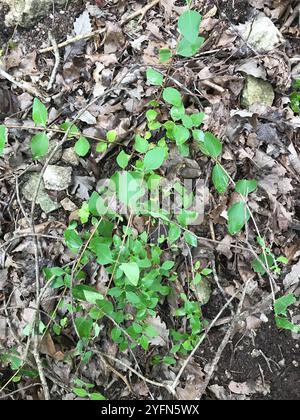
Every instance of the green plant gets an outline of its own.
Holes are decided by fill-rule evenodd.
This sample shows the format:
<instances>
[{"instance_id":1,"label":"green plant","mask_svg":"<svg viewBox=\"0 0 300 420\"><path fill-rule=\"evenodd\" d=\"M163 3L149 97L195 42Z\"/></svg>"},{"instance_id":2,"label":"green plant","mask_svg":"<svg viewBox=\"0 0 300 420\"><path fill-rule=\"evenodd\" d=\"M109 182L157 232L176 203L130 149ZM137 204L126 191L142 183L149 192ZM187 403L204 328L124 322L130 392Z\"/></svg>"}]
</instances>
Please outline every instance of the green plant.
<instances>
[{"instance_id":1,"label":"green plant","mask_svg":"<svg viewBox=\"0 0 300 420\"><path fill-rule=\"evenodd\" d=\"M300 114L300 79L299 79L295 81L293 85L293 89L294 89L290 96L290 104L291 108L295 114Z\"/></svg>"},{"instance_id":2,"label":"green plant","mask_svg":"<svg viewBox=\"0 0 300 420\"><path fill-rule=\"evenodd\" d=\"M295 304L297 300L294 294L290 294L285 296L284 296L276 300L274 304L275 318L276 324L278 328L287 330L291 331L296 334L300 333L300 325L296 325L289 320L287 312L289 307Z\"/></svg>"}]
</instances>

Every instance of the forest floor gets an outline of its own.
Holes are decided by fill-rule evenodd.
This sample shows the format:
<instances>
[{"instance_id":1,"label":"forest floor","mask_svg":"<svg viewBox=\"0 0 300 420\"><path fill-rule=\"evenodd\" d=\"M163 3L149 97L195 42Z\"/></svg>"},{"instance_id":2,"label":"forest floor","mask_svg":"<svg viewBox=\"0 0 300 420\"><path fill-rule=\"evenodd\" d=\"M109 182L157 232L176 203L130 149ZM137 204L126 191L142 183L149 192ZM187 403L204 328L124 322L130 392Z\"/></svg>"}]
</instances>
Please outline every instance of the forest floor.
<instances>
[{"instance_id":1,"label":"forest floor","mask_svg":"<svg viewBox=\"0 0 300 420\"><path fill-rule=\"evenodd\" d=\"M247 245L257 248L255 227L251 221L245 233L232 237L227 232L225 210L234 200L234 192L218 195L211 186L210 175L212 168L207 159L196 150L192 152L209 191L203 223L192 230L203 239L193 251L193 259L214 270L208 280L211 291L209 302L202 306L203 318L209 322L213 321L229 299L235 297L185 368L176 387L176 397L181 400L202 398L212 400L300 399L300 336L276 327L272 305L272 287L278 290L277 297L294 294L297 301L287 314L296 323L300 313L300 161L300 120L288 106L293 81L300 77L300 38L299 15L293 13L299 5L298 1L238 0L195 0L192 6L204 16L200 33L206 40L200 52L191 59L178 58L168 70L172 78L178 81L186 95L185 101L193 108L201 107L205 114L204 128L222 140L224 166L234 180L245 178L258 180L259 188L248 200L260 233L276 257L283 256L290 262L271 277L254 272L251 267L253 256ZM174 47L178 37L177 18L185 9L185 1L163 0L148 10L147 14L124 20L145 5L146 1L101 0L87 1L73 0L65 11L57 11L30 29L0 27L0 42L6 71L16 79L25 81L42 93L46 100L52 127L74 117L97 94L119 85L85 112L78 124L84 135L90 139L104 138L108 130L117 130L118 143L110 145L106 153L98 154L94 143L88 157L81 158L72 153L72 140L66 142L54 165L71 168L73 178L67 188L60 191L47 191L48 196L59 208L48 213L36 205L32 216L39 236L39 267L61 267L75 259L63 241L64 231L72 220L78 220L78 210L102 178L110 177L118 168L116 158L122 149L131 155L134 135L145 129L145 114L150 100L154 98L158 88L147 85L145 73L148 66L159 66L158 53L160 48ZM24 189L32 173L40 173L43 163L33 164L28 149L33 132L12 128L4 157L0 157L0 399L44 399L43 389L38 378L24 370L13 380L19 365L13 366L11 354L21 355L27 342L23 332L33 315L36 297L35 280L36 256L29 223L31 203ZM178 363L170 366L152 363L153 354L166 354L162 346L151 346L148 351L137 349L121 353L109 337L110 321L104 320L98 340L93 343L100 351L122 361L124 365L95 355L85 364L70 356L76 346L76 335L70 323L61 335L47 333L38 347L52 399L79 399L73 392L75 377L92 385L109 400L174 398L164 386L158 387L150 382L172 383L188 356L176 356ZM0 77L0 120L9 126L24 124L30 126L33 94ZM265 53L257 51L239 32L241 25L255 20L259 13L264 13L281 33L277 46ZM275 96L272 107L257 103L246 109L240 100L248 75L268 80ZM103 29L103 33L61 48L58 70L51 91L46 91L55 62L54 53L40 51L49 45L48 32L50 28L58 44L74 36L79 22L85 32ZM179 275L178 288L185 289L190 273L190 255L183 248L173 255ZM161 305L160 324L164 334L174 322L173 315L177 304L172 297ZM103 288L103 274L92 264L86 268L91 285ZM47 318L54 307L46 301L41 305L42 318ZM238 292L245 283L251 288L242 298ZM34 357L29 355L27 371L35 367ZM49 302L58 302L60 297L49 293ZM176 167L163 167L166 172L181 168L180 161ZM52 141L58 141L61 135L53 133ZM5 10L0 10L0 21L5 17Z\"/></svg>"}]
</instances>

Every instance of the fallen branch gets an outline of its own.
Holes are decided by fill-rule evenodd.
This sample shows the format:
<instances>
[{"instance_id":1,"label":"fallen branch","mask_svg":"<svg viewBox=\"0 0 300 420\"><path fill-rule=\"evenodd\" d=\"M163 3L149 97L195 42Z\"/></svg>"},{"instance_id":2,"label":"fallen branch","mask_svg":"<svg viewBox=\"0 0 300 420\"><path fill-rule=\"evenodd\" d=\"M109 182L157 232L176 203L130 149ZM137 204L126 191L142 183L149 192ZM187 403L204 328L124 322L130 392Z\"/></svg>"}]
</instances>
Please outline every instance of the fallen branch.
<instances>
[{"instance_id":1,"label":"fallen branch","mask_svg":"<svg viewBox=\"0 0 300 420\"><path fill-rule=\"evenodd\" d=\"M31 95L38 98L44 100L42 101L47 101L47 96L41 92L34 86L31 83L23 81L19 81L17 80L12 76L4 70L0 68L0 76L1 76L9 81L13 84L15 85L22 90L27 92Z\"/></svg>"},{"instance_id":2,"label":"fallen branch","mask_svg":"<svg viewBox=\"0 0 300 420\"><path fill-rule=\"evenodd\" d=\"M136 11L130 15L121 22L121 25L123 25L127 23L137 17L141 15L141 18L139 19L139 23L141 22L148 11L159 3L160 0L152 0L151 2L140 9Z\"/></svg>"},{"instance_id":3,"label":"fallen branch","mask_svg":"<svg viewBox=\"0 0 300 420\"><path fill-rule=\"evenodd\" d=\"M78 41L91 38L97 35L100 35L106 32L106 31L107 30L102 28L86 34L80 35L78 35L65 41L61 43L57 44L57 48L59 49L67 46ZM44 48L39 50L39 54L55 51L55 47L53 45L50 47Z\"/></svg>"},{"instance_id":4,"label":"fallen branch","mask_svg":"<svg viewBox=\"0 0 300 420\"><path fill-rule=\"evenodd\" d=\"M49 32L49 39L52 45L54 50L55 60L54 68L53 68L49 82L47 87L47 91L50 91L52 88L55 81L59 66L60 62L60 58L59 49L56 40L50 31Z\"/></svg>"}]
</instances>

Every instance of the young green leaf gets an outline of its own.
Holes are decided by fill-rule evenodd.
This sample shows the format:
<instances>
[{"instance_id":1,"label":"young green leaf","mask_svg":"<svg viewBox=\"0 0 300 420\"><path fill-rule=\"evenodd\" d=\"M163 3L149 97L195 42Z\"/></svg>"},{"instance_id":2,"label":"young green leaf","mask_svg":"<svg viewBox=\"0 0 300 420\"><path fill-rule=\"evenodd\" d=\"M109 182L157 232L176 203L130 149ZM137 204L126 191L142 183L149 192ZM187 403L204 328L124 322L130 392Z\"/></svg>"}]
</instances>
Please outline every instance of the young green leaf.
<instances>
[{"instance_id":1,"label":"young green leaf","mask_svg":"<svg viewBox=\"0 0 300 420\"><path fill-rule=\"evenodd\" d=\"M186 58L194 57L195 53L196 55L206 40L202 37L198 37L195 41L194 43L190 43L187 39L183 38L183 39L179 41L177 48L177 54Z\"/></svg>"},{"instance_id":2,"label":"young green leaf","mask_svg":"<svg viewBox=\"0 0 300 420\"><path fill-rule=\"evenodd\" d=\"M296 325L289 321L286 317L276 316L275 317L276 324L279 329L282 329L290 331L294 333L295 334L299 334L300 332L300 325Z\"/></svg>"},{"instance_id":3,"label":"young green leaf","mask_svg":"<svg viewBox=\"0 0 300 420\"><path fill-rule=\"evenodd\" d=\"M157 71L152 68L148 68L147 71L147 82L152 85L157 86L163 86L164 77L163 76L160 72Z\"/></svg>"},{"instance_id":4,"label":"young green leaf","mask_svg":"<svg viewBox=\"0 0 300 420\"><path fill-rule=\"evenodd\" d=\"M184 12L179 18L178 22L178 26L179 30L184 37L190 44L194 44L196 42L199 35L199 30L202 19L202 17L198 12L191 10Z\"/></svg>"},{"instance_id":5,"label":"young green leaf","mask_svg":"<svg viewBox=\"0 0 300 420\"><path fill-rule=\"evenodd\" d=\"M152 109L151 109L147 111L146 114L147 121L150 122L155 121L158 115L157 111L156 111Z\"/></svg>"},{"instance_id":6,"label":"young green leaf","mask_svg":"<svg viewBox=\"0 0 300 420\"><path fill-rule=\"evenodd\" d=\"M170 87L166 88L165 88L163 92L163 97L164 101L176 107L181 107L182 105L182 98L180 93L177 89Z\"/></svg>"},{"instance_id":7,"label":"young green leaf","mask_svg":"<svg viewBox=\"0 0 300 420\"><path fill-rule=\"evenodd\" d=\"M169 240L171 244L177 241L181 235L181 229L178 225L174 224L171 224L170 227L168 234L168 240Z\"/></svg>"},{"instance_id":8,"label":"young green leaf","mask_svg":"<svg viewBox=\"0 0 300 420\"><path fill-rule=\"evenodd\" d=\"M165 159L165 149L161 147L157 147L147 152L147 153L144 158L144 168L147 172L150 171L160 168L163 163Z\"/></svg>"},{"instance_id":9,"label":"young green leaf","mask_svg":"<svg viewBox=\"0 0 300 420\"><path fill-rule=\"evenodd\" d=\"M103 153L107 150L108 146L107 143L106 143L102 141L103 142L99 142L96 147L96 151L99 153Z\"/></svg>"},{"instance_id":10,"label":"young green leaf","mask_svg":"<svg viewBox=\"0 0 300 420\"><path fill-rule=\"evenodd\" d=\"M201 151L205 154L213 158L217 159L222 153L222 144L219 139L209 132L204 133L204 141L199 143Z\"/></svg>"},{"instance_id":11,"label":"young green leaf","mask_svg":"<svg viewBox=\"0 0 300 420\"><path fill-rule=\"evenodd\" d=\"M140 270L138 265L136 264L138 263L125 263L120 265L120 268L124 273L128 280L133 286L137 286L139 281L140 275Z\"/></svg>"},{"instance_id":12,"label":"young green leaf","mask_svg":"<svg viewBox=\"0 0 300 420\"><path fill-rule=\"evenodd\" d=\"M68 132L68 138L70 138L75 137L80 134L78 127L69 121L66 121L60 125L60 129L66 132L67 130Z\"/></svg>"},{"instance_id":13,"label":"young green leaf","mask_svg":"<svg viewBox=\"0 0 300 420\"><path fill-rule=\"evenodd\" d=\"M193 233L189 232L185 232L184 237L185 240L187 244L193 247L197 247L198 243L198 239L197 238Z\"/></svg>"},{"instance_id":14,"label":"young green leaf","mask_svg":"<svg viewBox=\"0 0 300 420\"><path fill-rule=\"evenodd\" d=\"M182 145L189 139L190 135L190 134L189 130L185 127L181 125L177 125L174 127L173 134L174 132L174 137L178 146Z\"/></svg>"},{"instance_id":15,"label":"young green leaf","mask_svg":"<svg viewBox=\"0 0 300 420\"><path fill-rule=\"evenodd\" d=\"M135 143L134 147L137 152L140 153L144 154L145 153L149 150L149 144L147 140L142 137L138 135L135 138Z\"/></svg>"},{"instance_id":16,"label":"young green leaf","mask_svg":"<svg viewBox=\"0 0 300 420\"><path fill-rule=\"evenodd\" d=\"M185 108L183 104L182 103L180 107L175 107L174 105L171 109L170 114L173 121L178 121L182 119L184 117L185 113Z\"/></svg>"},{"instance_id":17,"label":"young green leaf","mask_svg":"<svg viewBox=\"0 0 300 420\"><path fill-rule=\"evenodd\" d=\"M238 202L233 205L228 211L228 226L229 232L231 235L235 235L239 233L250 219L250 213L246 205L246 203L242 202Z\"/></svg>"},{"instance_id":18,"label":"young green leaf","mask_svg":"<svg viewBox=\"0 0 300 420\"><path fill-rule=\"evenodd\" d=\"M163 48L165 49L160 49L159 54L159 60L161 64L163 64L169 61L172 57L172 51L169 49L167 48Z\"/></svg>"},{"instance_id":19,"label":"young green leaf","mask_svg":"<svg viewBox=\"0 0 300 420\"><path fill-rule=\"evenodd\" d=\"M73 229L70 228L65 231L64 236L66 243L66 244L71 251L75 253L79 251L83 244L83 243L80 237L77 232Z\"/></svg>"},{"instance_id":20,"label":"young green leaf","mask_svg":"<svg viewBox=\"0 0 300 420\"><path fill-rule=\"evenodd\" d=\"M85 389L81 388L73 388L73 393L80 398L84 398L89 396L88 392Z\"/></svg>"},{"instance_id":21,"label":"young green leaf","mask_svg":"<svg viewBox=\"0 0 300 420\"><path fill-rule=\"evenodd\" d=\"M37 98L34 99L32 117L34 122L36 125L46 127L47 123L48 115L47 107L46 109L45 105Z\"/></svg>"},{"instance_id":22,"label":"young green leaf","mask_svg":"<svg viewBox=\"0 0 300 420\"><path fill-rule=\"evenodd\" d=\"M192 114L191 116L192 122L193 120L194 127L198 127L203 123L205 116L206 115L202 112L200 113Z\"/></svg>"},{"instance_id":23,"label":"young green leaf","mask_svg":"<svg viewBox=\"0 0 300 420\"><path fill-rule=\"evenodd\" d=\"M217 163L213 169L212 178L213 183L218 193L223 194L226 192L229 184L229 177L221 165Z\"/></svg>"},{"instance_id":24,"label":"young green leaf","mask_svg":"<svg viewBox=\"0 0 300 420\"><path fill-rule=\"evenodd\" d=\"M32 155L34 160L36 160L46 155L47 155L49 148L49 139L46 133L38 133L32 138L31 143L31 149Z\"/></svg>"},{"instance_id":25,"label":"young green leaf","mask_svg":"<svg viewBox=\"0 0 300 420\"><path fill-rule=\"evenodd\" d=\"M84 137L80 137L76 143L75 144L75 151L79 156L83 157L87 155L90 149L90 144L88 140Z\"/></svg>"},{"instance_id":26,"label":"young green leaf","mask_svg":"<svg viewBox=\"0 0 300 420\"><path fill-rule=\"evenodd\" d=\"M125 169L127 167L130 160L131 156L127 154L122 150L118 156L117 157L117 162L119 166L123 169Z\"/></svg>"},{"instance_id":27,"label":"young green leaf","mask_svg":"<svg viewBox=\"0 0 300 420\"><path fill-rule=\"evenodd\" d=\"M273 265L275 261L273 256L271 255L260 254L259 259L255 259L251 264L252 268L253 269L255 273L260 273L258 274L265 275L266 273L266 271L264 267L269 268L271 268Z\"/></svg>"},{"instance_id":28,"label":"young green leaf","mask_svg":"<svg viewBox=\"0 0 300 420\"><path fill-rule=\"evenodd\" d=\"M255 180L241 180L236 183L236 186L235 190L242 195L246 197L251 193L255 191L257 191L256 190L258 186L258 182Z\"/></svg>"},{"instance_id":29,"label":"young green leaf","mask_svg":"<svg viewBox=\"0 0 300 420\"><path fill-rule=\"evenodd\" d=\"M6 144L7 140L7 129L4 125L0 125L0 156L3 155L4 151L4 148Z\"/></svg>"},{"instance_id":30,"label":"young green leaf","mask_svg":"<svg viewBox=\"0 0 300 420\"><path fill-rule=\"evenodd\" d=\"M116 141L117 137L117 131L115 130L112 130L108 131L106 135L106 139L111 143L114 143Z\"/></svg>"},{"instance_id":31,"label":"young green leaf","mask_svg":"<svg viewBox=\"0 0 300 420\"><path fill-rule=\"evenodd\" d=\"M93 326L93 320L89 318L88 319L83 317L76 317L74 320L77 331L80 338L90 338L91 333Z\"/></svg>"},{"instance_id":32,"label":"young green leaf","mask_svg":"<svg viewBox=\"0 0 300 420\"><path fill-rule=\"evenodd\" d=\"M295 294L289 294L280 298L275 301L274 306L275 314L278 315L287 315L287 310L290 306L294 305L297 301L295 296L293 295Z\"/></svg>"}]
</instances>

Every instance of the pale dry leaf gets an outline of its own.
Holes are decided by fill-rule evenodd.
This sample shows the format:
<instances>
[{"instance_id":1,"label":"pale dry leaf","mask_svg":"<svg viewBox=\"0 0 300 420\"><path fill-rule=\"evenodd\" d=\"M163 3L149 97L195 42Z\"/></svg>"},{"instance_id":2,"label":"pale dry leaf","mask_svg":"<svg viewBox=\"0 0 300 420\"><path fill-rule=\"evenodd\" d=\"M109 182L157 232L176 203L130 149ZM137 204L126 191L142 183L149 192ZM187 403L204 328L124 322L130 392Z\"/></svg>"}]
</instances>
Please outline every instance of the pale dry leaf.
<instances>
[{"instance_id":1,"label":"pale dry leaf","mask_svg":"<svg viewBox=\"0 0 300 420\"><path fill-rule=\"evenodd\" d=\"M159 335L159 336L152 338L149 340L151 345L160 346L165 346L168 344L169 338L169 330L168 330L165 322L161 321L161 319L158 315L156 318L147 318L147 324L152 326L153 327L158 331Z\"/></svg>"},{"instance_id":2,"label":"pale dry leaf","mask_svg":"<svg viewBox=\"0 0 300 420\"><path fill-rule=\"evenodd\" d=\"M87 10L86 10L75 20L74 25L74 29L75 35L84 35L88 33L92 32L92 27L89 14Z\"/></svg>"},{"instance_id":3,"label":"pale dry leaf","mask_svg":"<svg viewBox=\"0 0 300 420\"><path fill-rule=\"evenodd\" d=\"M285 290L286 290L295 285L299 283L300 279L300 260L298 263L293 266L291 272L288 274L286 276L283 281L284 286Z\"/></svg>"}]
</instances>

